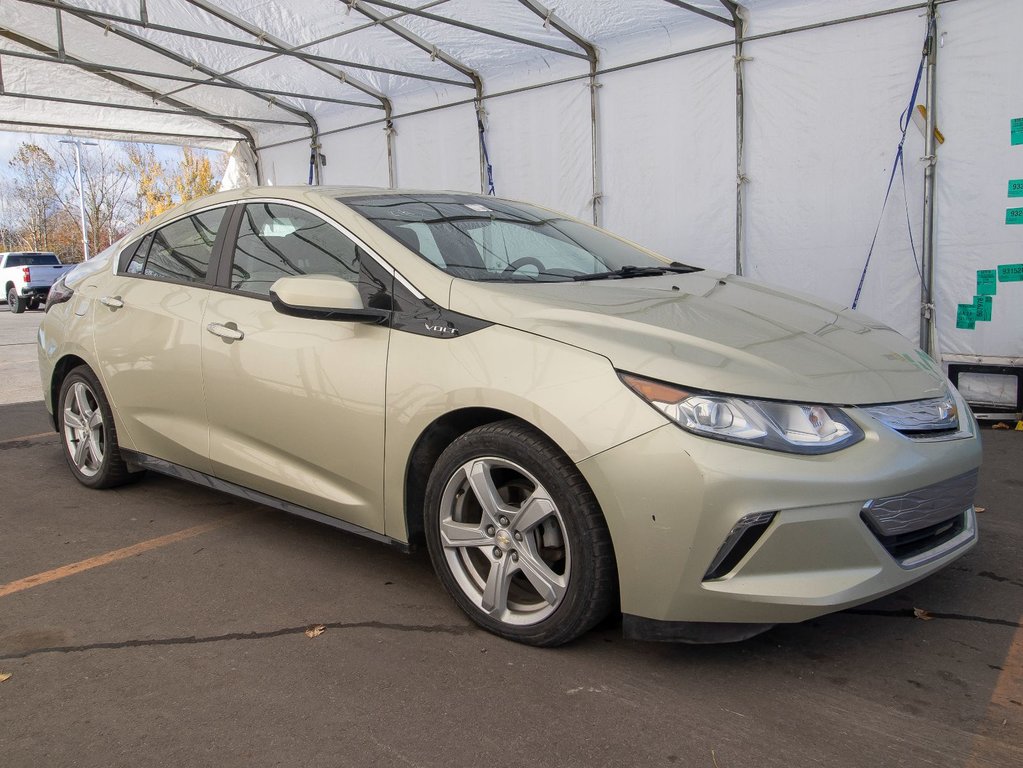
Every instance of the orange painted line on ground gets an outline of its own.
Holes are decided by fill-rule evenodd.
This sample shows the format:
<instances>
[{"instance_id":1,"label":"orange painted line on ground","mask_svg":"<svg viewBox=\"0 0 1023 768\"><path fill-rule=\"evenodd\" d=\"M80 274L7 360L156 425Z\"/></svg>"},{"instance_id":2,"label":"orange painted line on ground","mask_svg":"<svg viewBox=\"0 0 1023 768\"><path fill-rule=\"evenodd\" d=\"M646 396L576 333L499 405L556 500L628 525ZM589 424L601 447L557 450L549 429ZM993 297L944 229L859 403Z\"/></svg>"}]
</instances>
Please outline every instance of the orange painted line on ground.
<instances>
[{"instance_id":1,"label":"orange painted line on ground","mask_svg":"<svg viewBox=\"0 0 1023 768\"><path fill-rule=\"evenodd\" d=\"M61 579L91 569L105 565L155 549L179 542L225 526L236 521L241 515L232 516L196 526L163 536L151 539L129 546L15 581L0 586L0 598L34 587Z\"/></svg>"},{"instance_id":2,"label":"orange painted line on ground","mask_svg":"<svg viewBox=\"0 0 1023 768\"><path fill-rule=\"evenodd\" d=\"M58 433L54 431L43 433L41 433L0 440L0 444L16 442L50 436L57 437Z\"/></svg>"},{"instance_id":3,"label":"orange painted line on ground","mask_svg":"<svg viewBox=\"0 0 1023 768\"><path fill-rule=\"evenodd\" d=\"M1023 653L1023 627L1015 632L1011 641L990 699L985 719L980 725L974 740L970 756L966 764L967 768L986 768L990 766L1017 765L1023 764L1023 746L1018 737L1023 731Z\"/></svg>"}]
</instances>

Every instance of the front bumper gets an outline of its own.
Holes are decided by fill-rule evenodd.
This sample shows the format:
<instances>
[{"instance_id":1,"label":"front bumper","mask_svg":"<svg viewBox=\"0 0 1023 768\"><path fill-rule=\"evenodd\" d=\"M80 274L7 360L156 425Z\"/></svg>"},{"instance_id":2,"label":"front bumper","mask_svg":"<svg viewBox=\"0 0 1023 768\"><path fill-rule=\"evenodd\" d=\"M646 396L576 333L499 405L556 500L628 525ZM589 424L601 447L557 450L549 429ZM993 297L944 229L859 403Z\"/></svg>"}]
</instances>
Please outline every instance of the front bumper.
<instances>
[{"instance_id":1,"label":"front bumper","mask_svg":"<svg viewBox=\"0 0 1023 768\"><path fill-rule=\"evenodd\" d=\"M700 438L669 424L578 464L596 494L611 530L619 572L622 611L637 625L648 626L652 622L702 622L759 625L801 621L868 601L899 589L941 569L969 549L977 539L971 492L960 514L961 529L951 530L923 557L890 553L863 513L870 500L913 497L911 493L974 472L980 464L980 441L971 418L972 437L942 442L915 441L879 425L864 415L851 414L865 431L865 440L847 449L823 456L798 456ZM725 575L707 580L708 569L735 525L748 514L774 513L769 524L745 555Z\"/></svg>"}]
</instances>

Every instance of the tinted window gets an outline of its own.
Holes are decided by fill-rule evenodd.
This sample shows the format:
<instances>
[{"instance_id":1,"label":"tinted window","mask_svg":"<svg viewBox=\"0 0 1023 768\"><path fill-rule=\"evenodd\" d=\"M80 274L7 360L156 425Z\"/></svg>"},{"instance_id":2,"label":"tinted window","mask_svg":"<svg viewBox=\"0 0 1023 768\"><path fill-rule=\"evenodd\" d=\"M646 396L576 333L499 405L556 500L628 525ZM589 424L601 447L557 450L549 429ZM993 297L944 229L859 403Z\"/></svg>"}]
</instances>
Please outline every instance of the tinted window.
<instances>
[{"instance_id":1,"label":"tinted window","mask_svg":"<svg viewBox=\"0 0 1023 768\"><path fill-rule=\"evenodd\" d=\"M60 262L56 255L51 253L22 253L8 255L6 262L6 267L35 266L60 265Z\"/></svg>"},{"instance_id":2,"label":"tinted window","mask_svg":"<svg viewBox=\"0 0 1023 768\"><path fill-rule=\"evenodd\" d=\"M156 231L142 272L147 276L189 282L203 282L206 277L215 240L226 209L218 208L177 221Z\"/></svg>"},{"instance_id":3,"label":"tinted window","mask_svg":"<svg viewBox=\"0 0 1023 768\"><path fill-rule=\"evenodd\" d=\"M137 246L134 253L122 271L128 274L142 274L144 269L145 260L147 255L153 238L151 233Z\"/></svg>"},{"instance_id":4,"label":"tinted window","mask_svg":"<svg viewBox=\"0 0 1023 768\"><path fill-rule=\"evenodd\" d=\"M625 267L664 267L666 262L596 228L529 205L478 195L432 193L428 194L395 194L339 198L340 202L350 207L432 263L452 275L465 279L487 281L560 281L610 272Z\"/></svg>"},{"instance_id":5,"label":"tinted window","mask_svg":"<svg viewBox=\"0 0 1023 768\"><path fill-rule=\"evenodd\" d=\"M353 283L359 283L359 248L331 225L319 217L294 207L276 203L259 203L245 206L237 241L231 276L231 288L267 296L273 283L281 277L310 274L326 274L338 276Z\"/></svg>"}]
</instances>

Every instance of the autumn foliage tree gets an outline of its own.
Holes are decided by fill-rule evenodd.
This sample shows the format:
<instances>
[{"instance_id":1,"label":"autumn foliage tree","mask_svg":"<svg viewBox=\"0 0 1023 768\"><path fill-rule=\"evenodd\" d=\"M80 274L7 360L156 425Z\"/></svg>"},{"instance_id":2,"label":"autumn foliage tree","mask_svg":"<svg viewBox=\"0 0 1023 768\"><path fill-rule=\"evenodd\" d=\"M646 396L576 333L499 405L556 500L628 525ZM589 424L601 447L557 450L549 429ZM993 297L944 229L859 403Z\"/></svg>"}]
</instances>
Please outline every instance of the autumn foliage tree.
<instances>
[{"instance_id":1,"label":"autumn foliage tree","mask_svg":"<svg viewBox=\"0 0 1023 768\"><path fill-rule=\"evenodd\" d=\"M222 166L214 166L207 153L184 146L177 162L160 160L153 145L100 143L82 148L82 193L91 254L97 253L141 223L180 203L216 191L222 172ZM43 145L24 141L8 164L9 169L0 185L0 245L5 250L52 250L66 262L80 261L83 255L77 175L73 147L50 140Z\"/></svg>"}]
</instances>

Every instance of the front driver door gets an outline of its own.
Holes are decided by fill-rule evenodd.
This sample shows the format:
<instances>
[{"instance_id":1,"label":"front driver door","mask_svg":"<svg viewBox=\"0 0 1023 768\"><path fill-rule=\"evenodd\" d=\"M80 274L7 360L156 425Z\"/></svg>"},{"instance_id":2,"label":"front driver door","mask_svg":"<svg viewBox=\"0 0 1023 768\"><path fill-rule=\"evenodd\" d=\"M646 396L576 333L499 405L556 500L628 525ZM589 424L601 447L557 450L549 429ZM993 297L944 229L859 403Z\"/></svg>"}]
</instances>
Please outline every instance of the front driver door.
<instances>
[{"instance_id":1,"label":"front driver door","mask_svg":"<svg viewBox=\"0 0 1023 768\"><path fill-rule=\"evenodd\" d=\"M276 313L269 299L269 289L279 277L307 274L334 274L359 285L366 301L390 290L385 273L370 272L365 251L331 222L303 207L267 200L243 205L233 255L225 249L224 259L230 262L221 271L221 290L212 292L205 311L202 350L213 468L217 477L376 531L383 531L383 461L385 372L389 329L385 326L297 317Z\"/></svg>"}]
</instances>

